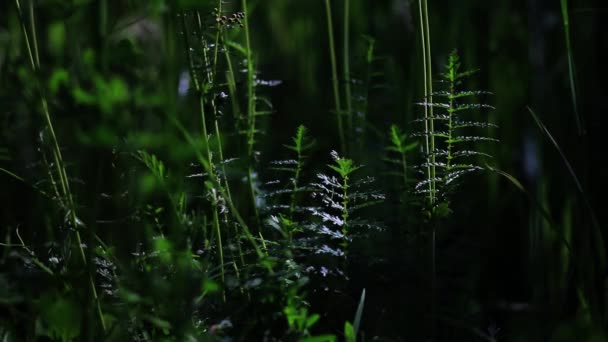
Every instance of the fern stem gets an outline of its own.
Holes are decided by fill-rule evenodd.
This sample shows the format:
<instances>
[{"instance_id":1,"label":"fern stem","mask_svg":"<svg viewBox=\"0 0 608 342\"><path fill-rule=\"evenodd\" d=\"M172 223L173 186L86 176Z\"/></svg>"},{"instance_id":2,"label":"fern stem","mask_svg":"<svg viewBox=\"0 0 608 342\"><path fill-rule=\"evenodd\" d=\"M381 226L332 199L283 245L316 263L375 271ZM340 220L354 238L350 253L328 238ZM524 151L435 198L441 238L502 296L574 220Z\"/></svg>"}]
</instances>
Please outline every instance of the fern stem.
<instances>
[{"instance_id":1,"label":"fern stem","mask_svg":"<svg viewBox=\"0 0 608 342\"><path fill-rule=\"evenodd\" d=\"M341 151L342 154L346 153L346 146L342 114L342 108L340 98L338 78L336 57L334 36L332 16L330 0L325 0L327 21L328 27L328 32L330 55L332 74L333 94L334 98L335 110L337 116L339 137L340 141Z\"/></svg>"},{"instance_id":2,"label":"fern stem","mask_svg":"<svg viewBox=\"0 0 608 342\"><path fill-rule=\"evenodd\" d=\"M290 208L289 212L290 216L290 219L293 219L293 215L295 211L296 197L296 193L298 189L298 185L299 179L302 169L303 158L301 149L299 147L297 153L298 156L296 170L294 177L293 186L290 201ZM290 235L290 243L291 241L291 233Z\"/></svg>"},{"instance_id":3,"label":"fern stem","mask_svg":"<svg viewBox=\"0 0 608 342\"><path fill-rule=\"evenodd\" d=\"M457 69L456 71L453 66L450 66L450 69L447 71L449 76L449 87L448 104L449 106L447 110L448 112L448 130L447 147L446 168L446 172L444 178L446 182L452 168L451 162L453 158L452 152L453 144L453 136L454 126L453 128L454 104L455 81Z\"/></svg>"},{"instance_id":4,"label":"fern stem","mask_svg":"<svg viewBox=\"0 0 608 342\"><path fill-rule=\"evenodd\" d=\"M346 253L348 245L348 224L349 214L348 212L349 198L348 194L349 184L348 182L349 178L346 174L343 178L343 199L342 206L343 204L342 213L343 226L342 231L344 242L344 253Z\"/></svg>"}]
</instances>

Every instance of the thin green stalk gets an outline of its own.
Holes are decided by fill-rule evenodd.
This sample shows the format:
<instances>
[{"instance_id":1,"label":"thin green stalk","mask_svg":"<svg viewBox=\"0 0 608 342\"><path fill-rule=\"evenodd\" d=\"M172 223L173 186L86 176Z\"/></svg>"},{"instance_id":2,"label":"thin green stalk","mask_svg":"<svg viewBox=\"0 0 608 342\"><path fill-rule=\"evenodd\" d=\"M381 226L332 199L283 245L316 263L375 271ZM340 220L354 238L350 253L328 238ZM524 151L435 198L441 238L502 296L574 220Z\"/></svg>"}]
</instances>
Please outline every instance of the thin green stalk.
<instances>
[{"instance_id":1,"label":"thin green stalk","mask_svg":"<svg viewBox=\"0 0 608 342\"><path fill-rule=\"evenodd\" d=\"M39 68L40 66L40 62L38 48L37 43L36 45L37 39L37 32L35 24L34 12L34 8L33 1L29 0L29 20L31 27L32 39L34 43L33 46L34 54L36 62L37 67Z\"/></svg>"},{"instance_id":2,"label":"thin green stalk","mask_svg":"<svg viewBox=\"0 0 608 342\"><path fill-rule=\"evenodd\" d=\"M434 202L431 166L431 160L430 135L431 135L429 115L429 106L424 105L424 111L425 149L427 164L426 171L429 182L428 196L429 204L432 206ZM424 14L422 0L419 0L419 13L420 25L421 41L423 57L422 59L424 74L423 80L424 86L424 97L426 103L428 100L427 71L428 69L426 55L426 45L427 43L424 31Z\"/></svg>"},{"instance_id":3,"label":"thin green stalk","mask_svg":"<svg viewBox=\"0 0 608 342\"><path fill-rule=\"evenodd\" d=\"M340 98L338 78L336 57L332 17L330 0L325 0L328 29L329 46L332 71L332 79L335 110L337 116L339 137L340 141L341 151L342 155L346 153L345 136L344 131L342 113L343 115Z\"/></svg>"},{"instance_id":4,"label":"thin green stalk","mask_svg":"<svg viewBox=\"0 0 608 342\"><path fill-rule=\"evenodd\" d=\"M19 233L19 229L17 227L16 232L17 238L19 239L20 243L21 244L0 243L0 246L10 248L15 247L19 247L23 249L29 254L30 258L30 260L42 270L48 274L52 276L54 275L54 272L38 259L33 251L27 247Z\"/></svg>"},{"instance_id":5,"label":"thin green stalk","mask_svg":"<svg viewBox=\"0 0 608 342\"><path fill-rule=\"evenodd\" d=\"M256 98L254 90L255 84L255 72L251 46L249 27L249 13L247 7L247 0L242 0L242 8L244 15L243 25L245 34L246 46L247 76L247 107L248 135L247 139L249 163L248 172L248 179L249 187L255 219L259 227L261 228L256 192L254 181L254 173L253 164L255 159L254 156L254 151L256 127L256 114L257 116L255 105ZM266 245L260 229L258 232L265 250L266 250Z\"/></svg>"},{"instance_id":6,"label":"thin green stalk","mask_svg":"<svg viewBox=\"0 0 608 342\"><path fill-rule=\"evenodd\" d=\"M431 251L432 249L431 262L432 268L431 272L432 276L431 281L432 300L431 307L431 329L432 337L435 338L435 323L437 300L437 276L436 269L437 265L436 254L436 224L433 223L431 227L432 234L431 239ZM432 66L431 47L427 0L423 0L425 8L425 25L426 49L425 58L427 61L427 96L429 103L433 103L433 91ZM431 157L431 176L433 180L431 183L433 187L432 192L433 205L435 203L437 194L436 181L436 167L435 144L434 115L433 106L429 106L429 115L431 119L429 124L431 133L430 141Z\"/></svg>"},{"instance_id":7,"label":"thin green stalk","mask_svg":"<svg viewBox=\"0 0 608 342\"><path fill-rule=\"evenodd\" d=\"M221 24L218 22L216 25L216 32L214 46L213 67L213 74L216 75L217 73L218 58L219 50L219 45L221 33ZM217 15L221 15L223 8L223 2L222 0L218 0L217 3ZM199 15L199 19L200 21L200 17ZM202 31L201 33L201 37L202 35Z\"/></svg>"},{"instance_id":8,"label":"thin green stalk","mask_svg":"<svg viewBox=\"0 0 608 342\"><path fill-rule=\"evenodd\" d=\"M59 178L63 198L65 199L66 209L71 223L75 231L75 236L77 241L79 253L85 266L87 261L78 227L80 225L76 216L72 194L69 187L69 182L65 166L59 145L52 122L47 100L41 89L41 102L44 119L50 134L54 161ZM23 33L29 57L31 69L35 74L39 73L41 67L38 49L33 1L29 1L29 14L30 28L32 32L32 41L30 42L20 2L19 0L15 0L15 4ZM97 293L93 277L89 271L89 281L103 331L106 332L106 325L101 306Z\"/></svg>"},{"instance_id":9,"label":"thin green stalk","mask_svg":"<svg viewBox=\"0 0 608 342\"><path fill-rule=\"evenodd\" d=\"M207 68L209 64L209 60L206 49L207 44L206 43L203 32L204 27L203 26L201 16L199 12L197 12L197 19L198 29L203 48L203 52L204 62L207 70L207 81L209 86L213 86L216 74L218 47L219 35L220 26L218 22L217 26L216 39L214 51L213 68ZM225 165L223 164L224 156L222 142L222 135L219 127L217 107L214 96L211 99L211 106L213 110L214 128L217 139L218 147L218 153L224 178L224 182L228 196L231 196L229 184L226 174ZM221 1L219 1L220 10L221 12Z\"/></svg>"},{"instance_id":10,"label":"thin green stalk","mask_svg":"<svg viewBox=\"0 0 608 342\"><path fill-rule=\"evenodd\" d=\"M407 165L406 156L405 152L402 152L401 155L401 164L403 171L403 176L402 174L404 184L404 188L407 189L408 185L407 174ZM407 194L407 190L405 193Z\"/></svg>"},{"instance_id":11,"label":"thin green stalk","mask_svg":"<svg viewBox=\"0 0 608 342\"><path fill-rule=\"evenodd\" d=\"M220 278L223 285L225 279L224 258L223 250L222 235L219 222L218 210L217 209L217 204L215 204L213 210L213 223L215 231L217 235L217 246L220 259ZM225 292L223 292L222 295L224 301L226 301Z\"/></svg>"},{"instance_id":12,"label":"thin green stalk","mask_svg":"<svg viewBox=\"0 0 608 342\"><path fill-rule=\"evenodd\" d=\"M422 0L424 5L425 28L424 28L426 44L425 56L427 69L426 72L427 81L426 83L427 87L426 94L428 103L433 103L433 82L432 63L431 46L429 22L428 5L427 0ZM437 192L435 179L436 175L435 157L434 114L433 106L429 106L429 116L431 119L429 123L431 135L430 138L431 162L431 174L433 181L431 182L433 186L432 192L433 196L433 202L435 201Z\"/></svg>"},{"instance_id":13,"label":"thin green stalk","mask_svg":"<svg viewBox=\"0 0 608 342\"><path fill-rule=\"evenodd\" d=\"M425 90L424 92L426 105L425 106L425 145L427 156L427 178L429 181L429 204L431 207L431 212L436 200L436 190L435 147L435 141L434 120L432 91L432 67L431 48L428 9L428 5L427 0L419 0L419 9L422 47L423 51L424 81ZM435 337L436 294L436 229L435 222L431 216L431 261L431 304L430 326L431 334L431 338Z\"/></svg>"},{"instance_id":14,"label":"thin green stalk","mask_svg":"<svg viewBox=\"0 0 608 342\"><path fill-rule=\"evenodd\" d=\"M290 214L290 218L293 219L293 215L295 211L296 198L296 194L298 189L298 183L302 169L303 157L301 149L298 149L297 154L297 164L295 173L294 178L292 191L290 201L290 208L289 212Z\"/></svg>"},{"instance_id":15,"label":"thin green stalk","mask_svg":"<svg viewBox=\"0 0 608 342\"><path fill-rule=\"evenodd\" d=\"M255 73L252 55L249 27L249 14L247 8L247 0L242 0L242 8L245 15L243 22L246 44L247 79L247 108L248 130L247 142L248 146L248 156L251 160L253 157L253 150L255 139L255 126L256 122L255 103L255 95L254 91L255 81L254 77Z\"/></svg>"},{"instance_id":16,"label":"thin green stalk","mask_svg":"<svg viewBox=\"0 0 608 342\"><path fill-rule=\"evenodd\" d=\"M569 79L573 109L577 127L578 135L585 135L585 130L582 118L578 110L577 97L577 93L575 81L575 69L573 56L573 52L571 44L570 29L569 21L568 0L560 0L564 30L565 41L567 52L569 75Z\"/></svg>"},{"instance_id":17,"label":"thin green stalk","mask_svg":"<svg viewBox=\"0 0 608 342\"><path fill-rule=\"evenodd\" d=\"M235 122L237 132L240 131L240 124L243 119L236 96L236 80L233 66L231 57L228 48L224 48L224 54L228 69L226 73L226 80L228 87L229 94L232 108L233 118Z\"/></svg>"},{"instance_id":18,"label":"thin green stalk","mask_svg":"<svg viewBox=\"0 0 608 342\"><path fill-rule=\"evenodd\" d=\"M192 147L193 147L199 161L207 173L211 175L210 179L209 179L213 186L215 186L221 196L229 200L226 201L231 214L239 225L241 226L245 236L255 250L257 256L260 258L264 256L249 228L245 221L240 214L232 201L228 197L220 183L212 172L212 166L208 160L198 151L197 146L194 140L180 122L175 119L174 118L173 123L181 132ZM268 270L272 271L271 267L267 265Z\"/></svg>"},{"instance_id":19,"label":"thin green stalk","mask_svg":"<svg viewBox=\"0 0 608 342\"><path fill-rule=\"evenodd\" d=\"M344 35L343 40L343 60L344 58L343 67L343 77L345 84L346 106L347 115L348 121L348 131L351 136L354 131L353 122L352 99L351 83L350 66L350 46L349 42L350 38L350 0L345 0L344 5L344 26L343 30Z\"/></svg>"},{"instance_id":20,"label":"thin green stalk","mask_svg":"<svg viewBox=\"0 0 608 342\"><path fill-rule=\"evenodd\" d=\"M367 118L369 107L369 100L372 78L374 55L374 51L375 41L371 37L367 37L368 45L366 56L366 62L367 66L365 84L364 95L365 93L362 109L361 116L357 115L356 118L358 118L358 127L362 128L361 133L356 135L359 137L359 148L363 148L365 144L366 140L367 127Z\"/></svg>"},{"instance_id":21,"label":"thin green stalk","mask_svg":"<svg viewBox=\"0 0 608 342\"><path fill-rule=\"evenodd\" d=\"M190 74L191 78L195 84L195 88L199 96L199 108L201 116L202 132L205 145L205 149L207 161L210 163L210 178L216 179L215 171L212 162L212 155L209 143L209 138L206 121L205 102L203 91L204 91L200 81L195 71L191 47L189 40L189 33L185 18L185 12L181 15L184 34L183 33ZM220 259L221 280L224 281L224 276L225 272L224 265L222 236L218 216L218 197L216 191L211 191L212 198L213 224L216 234L218 251ZM221 183L217 185L221 188Z\"/></svg>"}]
</instances>

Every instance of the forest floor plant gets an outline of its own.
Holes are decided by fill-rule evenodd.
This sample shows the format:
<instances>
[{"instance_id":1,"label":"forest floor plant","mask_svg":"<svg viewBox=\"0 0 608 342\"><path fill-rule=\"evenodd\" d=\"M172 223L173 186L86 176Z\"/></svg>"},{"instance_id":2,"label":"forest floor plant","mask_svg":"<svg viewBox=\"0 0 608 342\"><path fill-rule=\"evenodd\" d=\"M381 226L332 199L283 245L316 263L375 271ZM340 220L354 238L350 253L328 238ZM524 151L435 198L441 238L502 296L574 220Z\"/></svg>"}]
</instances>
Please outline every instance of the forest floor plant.
<instances>
[{"instance_id":1,"label":"forest floor plant","mask_svg":"<svg viewBox=\"0 0 608 342\"><path fill-rule=\"evenodd\" d=\"M475 71L461 71L461 64L457 53L455 49L449 56L444 72L441 77L446 89L430 93L425 101L418 104L425 108L425 116L417 121L424 123L424 131L418 135L424 136L425 146L430 139L429 152L421 168L427 170L425 179L416 184L416 191L429 199L426 214L431 230L431 281L433 292L431 297L434 304L437 300L435 292L437 287L436 262L436 228L440 221L450 215L451 199L454 193L457 181L463 176L472 172L483 170L482 164L475 162L475 158L491 156L477 150L474 144L481 142L496 142L496 139L477 134L471 135L471 130L495 127L492 123L469 120L464 116L466 112L473 110L492 109L490 105L469 101L474 98L490 94L485 91L479 91L461 90L464 80ZM435 321L436 310L433 310L431 319ZM443 100L433 102L433 98Z\"/></svg>"}]
</instances>

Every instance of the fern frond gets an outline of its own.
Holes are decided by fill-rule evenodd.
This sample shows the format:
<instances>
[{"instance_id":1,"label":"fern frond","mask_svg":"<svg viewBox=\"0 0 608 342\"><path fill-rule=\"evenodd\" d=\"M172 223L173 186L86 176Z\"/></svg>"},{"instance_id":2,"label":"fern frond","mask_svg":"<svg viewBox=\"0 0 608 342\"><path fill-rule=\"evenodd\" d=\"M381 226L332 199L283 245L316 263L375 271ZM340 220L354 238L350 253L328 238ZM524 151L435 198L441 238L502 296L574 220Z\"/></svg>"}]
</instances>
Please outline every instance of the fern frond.
<instances>
[{"instance_id":1,"label":"fern frond","mask_svg":"<svg viewBox=\"0 0 608 342\"><path fill-rule=\"evenodd\" d=\"M492 156L474 149L474 143L498 142L498 139L469 132L471 130L483 128L493 128L498 126L491 123L468 120L464 117L469 112L478 110L495 109L492 105L481 102L475 102L476 98L492 94L483 90L463 90L459 89L467 78L477 71L460 71L461 64L457 54L454 50L450 55L445 66L445 71L441 76L441 82L445 89L431 93L424 101L416 104L426 108L436 108L439 112L414 121L434 125L434 130L425 130L413 135L419 137L435 139L435 148L427 152L426 161L416 168L425 169L431 168L435 170L434 177L427 172L424 179L418 182L415 187L416 192L425 194L435 199L434 207L447 206L449 202L449 194L454 190L454 182L462 176L484 168L473 162L467 163L474 158L487 158ZM432 101L433 97L442 99L438 102ZM466 163L461 161L466 159Z\"/></svg>"}]
</instances>

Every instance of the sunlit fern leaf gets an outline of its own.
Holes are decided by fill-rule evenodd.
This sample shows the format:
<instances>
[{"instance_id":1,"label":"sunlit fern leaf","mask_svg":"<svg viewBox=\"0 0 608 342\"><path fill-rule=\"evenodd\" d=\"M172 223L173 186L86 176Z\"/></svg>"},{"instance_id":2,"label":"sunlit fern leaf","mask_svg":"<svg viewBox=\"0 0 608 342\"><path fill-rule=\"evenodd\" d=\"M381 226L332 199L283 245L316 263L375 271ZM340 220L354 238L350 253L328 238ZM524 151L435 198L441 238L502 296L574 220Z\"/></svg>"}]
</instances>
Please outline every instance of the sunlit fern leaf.
<instances>
[{"instance_id":1,"label":"sunlit fern leaf","mask_svg":"<svg viewBox=\"0 0 608 342\"><path fill-rule=\"evenodd\" d=\"M312 184L314 190L313 197L322 205L318 208L311 209L311 214L321 222L323 229L329 229L335 232L334 236L342 236L341 246L347 253L349 243L354 234L366 234L365 228L379 225L357 218L357 213L363 209L384 202L385 195L373 189L374 181L373 177L365 177L359 178L355 177L356 172L361 168L351 160L340 156L334 151L330 154L335 164L327 165L336 175L317 174L317 182Z\"/></svg>"},{"instance_id":2,"label":"sunlit fern leaf","mask_svg":"<svg viewBox=\"0 0 608 342\"><path fill-rule=\"evenodd\" d=\"M167 178L166 169L163 162L157 158L154 154L150 154L145 151L138 151L136 157L142 162L143 162L152 174L160 180Z\"/></svg>"},{"instance_id":3,"label":"sunlit fern leaf","mask_svg":"<svg viewBox=\"0 0 608 342\"><path fill-rule=\"evenodd\" d=\"M481 91L461 91L452 93L448 91L437 91L431 94L431 96L436 97L446 97L459 98L472 96L489 95L493 95L493 93L487 91L483 91L479 90Z\"/></svg>"},{"instance_id":4,"label":"sunlit fern leaf","mask_svg":"<svg viewBox=\"0 0 608 342\"><path fill-rule=\"evenodd\" d=\"M434 147L427 146L426 150L430 151L423 162L418 167L419 171L430 170L424 173L425 177L416 184L415 188L416 192L426 194L436 206L449 204L449 194L454 191L456 181L462 176L483 169L474 158L488 158L492 156L474 149L476 143L498 142L498 139L478 134L482 132L472 133L468 131L497 127L492 123L468 120L463 117L474 111L495 109L491 105L475 100L492 93L482 90L472 90L460 89L467 77L473 75L476 71L460 71L461 65L457 54L454 50L450 55L440 82L444 89L435 92L418 105L423 107L435 109L435 114L414 121L425 125L425 129L413 135L426 139L427 145L430 138ZM438 102L432 101L433 97L442 100Z\"/></svg>"}]
</instances>

